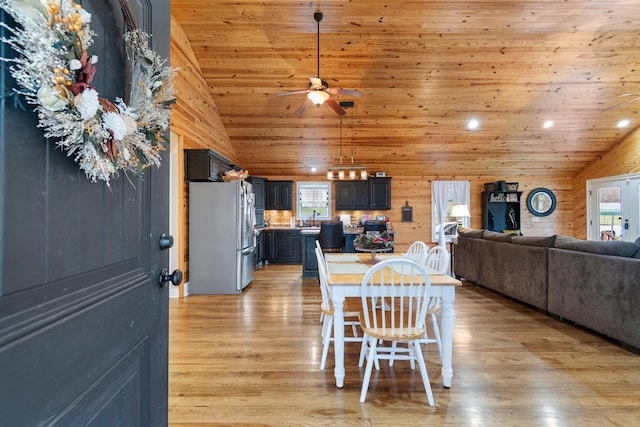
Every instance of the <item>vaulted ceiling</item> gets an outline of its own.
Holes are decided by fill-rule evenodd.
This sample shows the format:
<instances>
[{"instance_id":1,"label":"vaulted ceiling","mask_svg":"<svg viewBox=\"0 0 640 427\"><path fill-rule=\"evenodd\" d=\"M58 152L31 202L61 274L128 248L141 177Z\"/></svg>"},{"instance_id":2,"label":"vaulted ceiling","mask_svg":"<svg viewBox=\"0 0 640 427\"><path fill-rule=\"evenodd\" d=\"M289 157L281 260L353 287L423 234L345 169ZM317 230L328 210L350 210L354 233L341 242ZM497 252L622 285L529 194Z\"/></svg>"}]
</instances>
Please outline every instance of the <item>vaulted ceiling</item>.
<instances>
[{"instance_id":1,"label":"vaulted ceiling","mask_svg":"<svg viewBox=\"0 0 640 427\"><path fill-rule=\"evenodd\" d=\"M186 33L240 162L251 174L278 175L307 175L314 166L321 177L329 165L339 162L342 144L343 162L365 164L370 171L384 171L391 176L405 175L536 176L571 176L608 149L640 124L640 100L608 111L602 110L635 97L621 94L640 93L640 7L637 0L454 1L336 0L305 2L297 0L241 1L172 0L172 13ZM317 25L313 15L318 8L324 15L320 25L320 77L332 88L358 89L362 97L331 95L336 101L355 101L354 107L346 109L341 130L340 117L328 105L312 106L299 115L294 114L306 95L274 96L283 92L308 89L309 77L317 77ZM631 126L621 129L615 126L620 119L631 119ZM480 121L477 129L469 130L466 124L472 117ZM554 126L543 129L543 122L553 120Z\"/></svg>"}]
</instances>

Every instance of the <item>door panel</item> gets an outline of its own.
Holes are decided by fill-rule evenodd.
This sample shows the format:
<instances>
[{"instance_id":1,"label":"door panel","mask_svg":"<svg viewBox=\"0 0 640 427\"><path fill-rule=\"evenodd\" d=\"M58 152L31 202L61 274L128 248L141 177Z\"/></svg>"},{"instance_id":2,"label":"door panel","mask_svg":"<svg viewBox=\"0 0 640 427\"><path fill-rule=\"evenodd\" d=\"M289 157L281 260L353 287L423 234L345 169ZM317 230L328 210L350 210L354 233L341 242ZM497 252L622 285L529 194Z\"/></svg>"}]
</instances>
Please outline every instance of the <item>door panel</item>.
<instances>
[{"instance_id":1,"label":"door panel","mask_svg":"<svg viewBox=\"0 0 640 427\"><path fill-rule=\"evenodd\" d=\"M588 192L589 196L588 207L589 211L588 236L590 240L603 240L612 239L628 241L635 241L640 235L640 176L628 176L624 177L613 177L588 181Z\"/></svg>"},{"instance_id":2,"label":"door panel","mask_svg":"<svg viewBox=\"0 0 640 427\"><path fill-rule=\"evenodd\" d=\"M121 176L107 187L102 183L90 183L72 159L55 147L55 141L46 140L32 110L22 111L2 103L0 110L0 310L0 412L3 425L19 426L56 425L167 425L167 354L168 290L157 285L160 269L168 266L168 252L159 249L160 234L168 231L168 155L164 156L162 168L148 168L143 178ZM82 4L92 15L92 28L97 33L92 51L99 55L98 73L94 83L101 95L111 99L124 94L124 64L121 49L122 37L120 8L117 1L92 0ZM149 1L131 1L139 25L147 31L169 28L169 1L155 1L152 9ZM157 52L166 59L169 51L169 34L158 31L152 42ZM3 67L0 73L4 87L13 87L14 83ZM6 47L2 44L0 55L7 56Z\"/></svg>"}]
</instances>

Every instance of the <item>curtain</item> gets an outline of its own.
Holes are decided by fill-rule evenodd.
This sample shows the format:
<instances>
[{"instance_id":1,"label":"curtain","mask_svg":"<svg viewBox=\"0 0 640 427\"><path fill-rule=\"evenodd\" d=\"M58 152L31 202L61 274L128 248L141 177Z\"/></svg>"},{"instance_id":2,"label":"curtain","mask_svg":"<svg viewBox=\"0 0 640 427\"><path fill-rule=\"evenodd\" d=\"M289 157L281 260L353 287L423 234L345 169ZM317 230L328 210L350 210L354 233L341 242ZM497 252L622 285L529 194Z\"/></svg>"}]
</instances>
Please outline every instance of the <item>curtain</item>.
<instances>
[{"instance_id":1,"label":"curtain","mask_svg":"<svg viewBox=\"0 0 640 427\"><path fill-rule=\"evenodd\" d=\"M432 181L432 198L435 205L431 209L435 209L436 217L439 224L443 224L445 218L449 192L449 185L450 181ZM444 227L439 227L438 240L438 245L445 247Z\"/></svg>"},{"instance_id":2,"label":"curtain","mask_svg":"<svg viewBox=\"0 0 640 427\"><path fill-rule=\"evenodd\" d=\"M444 224L447 213L448 202L451 200L453 204L465 204L469 207L470 199L470 181L466 180L460 180L458 181L432 181L432 196L433 204L432 209L434 209L437 224ZM446 244L444 232L444 227L440 226L438 233L438 246L444 246ZM468 219L464 218L463 224L468 227Z\"/></svg>"}]
</instances>

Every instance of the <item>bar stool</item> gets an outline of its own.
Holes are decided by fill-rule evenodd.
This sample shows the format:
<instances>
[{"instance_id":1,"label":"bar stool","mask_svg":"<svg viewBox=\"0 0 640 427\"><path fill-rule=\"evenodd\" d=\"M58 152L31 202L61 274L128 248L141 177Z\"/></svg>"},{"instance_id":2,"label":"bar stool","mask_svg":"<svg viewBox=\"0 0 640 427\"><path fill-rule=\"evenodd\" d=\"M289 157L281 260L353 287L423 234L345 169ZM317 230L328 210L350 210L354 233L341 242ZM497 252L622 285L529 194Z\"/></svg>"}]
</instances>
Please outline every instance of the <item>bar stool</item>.
<instances>
[{"instance_id":1,"label":"bar stool","mask_svg":"<svg viewBox=\"0 0 640 427\"><path fill-rule=\"evenodd\" d=\"M380 232L387 231L387 226L386 221L378 220L367 220L369 221L365 221L363 232L366 233L370 231L376 231Z\"/></svg>"},{"instance_id":2,"label":"bar stool","mask_svg":"<svg viewBox=\"0 0 640 427\"><path fill-rule=\"evenodd\" d=\"M343 223L340 221L323 221L321 224L318 240L323 251L326 252L342 252L342 248L345 246L345 239L343 227Z\"/></svg>"}]
</instances>

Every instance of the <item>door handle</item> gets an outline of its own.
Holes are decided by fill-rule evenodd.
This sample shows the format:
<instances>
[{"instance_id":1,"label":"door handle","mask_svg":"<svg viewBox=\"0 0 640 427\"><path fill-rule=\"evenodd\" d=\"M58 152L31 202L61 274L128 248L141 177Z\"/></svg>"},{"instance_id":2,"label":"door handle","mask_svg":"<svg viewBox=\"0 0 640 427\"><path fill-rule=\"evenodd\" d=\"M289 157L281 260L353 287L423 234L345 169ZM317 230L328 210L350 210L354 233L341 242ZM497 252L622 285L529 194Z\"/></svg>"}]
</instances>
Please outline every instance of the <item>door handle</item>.
<instances>
[{"instance_id":1,"label":"door handle","mask_svg":"<svg viewBox=\"0 0 640 427\"><path fill-rule=\"evenodd\" d=\"M170 273L168 269L162 269L159 279L159 285L162 287L166 286L167 283L170 282L175 286L180 285L183 279L183 274L181 270L177 269Z\"/></svg>"}]
</instances>

